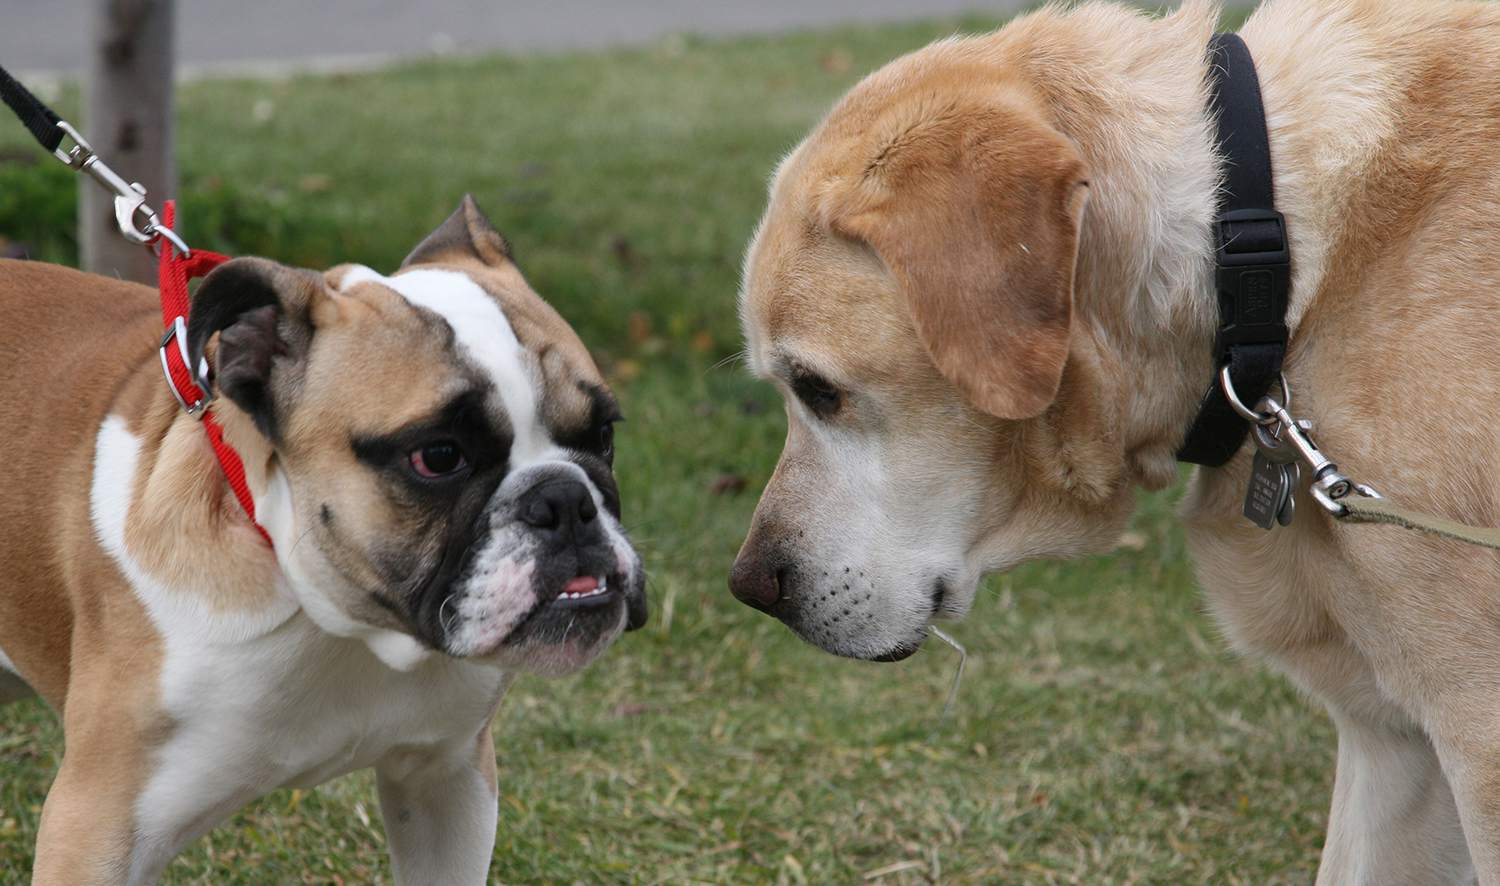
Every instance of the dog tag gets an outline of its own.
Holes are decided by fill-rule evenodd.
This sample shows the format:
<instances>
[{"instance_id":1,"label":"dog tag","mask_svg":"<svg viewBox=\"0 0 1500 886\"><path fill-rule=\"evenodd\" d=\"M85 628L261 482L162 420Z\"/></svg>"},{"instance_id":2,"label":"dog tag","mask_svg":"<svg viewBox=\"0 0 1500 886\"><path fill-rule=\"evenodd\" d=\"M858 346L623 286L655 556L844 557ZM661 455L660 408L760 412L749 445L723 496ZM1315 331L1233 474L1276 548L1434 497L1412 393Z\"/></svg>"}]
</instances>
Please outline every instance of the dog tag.
<instances>
[{"instance_id":1,"label":"dog tag","mask_svg":"<svg viewBox=\"0 0 1500 886\"><path fill-rule=\"evenodd\" d=\"M1244 516L1262 529L1269 530L1277 521L1279 513L1290 498L1290 484L1282 465L1270 461L1258 449L1253 459L1249 485L1243 509Z\"/></svg>"},{"instance_id":2,"label":"dog tag","mask_svg":"<svg viewBox=\"0 0 1500 886\"><path fill-rule=\"evenodd\" d=\"M1295 493L1300 477L1299 464L1292 462L1282 465L1286 481L1284 485L1285 497L1276 514L1277 522L1282 526L1290 526L1295 516Z\"/></svg>"}]
</instances>

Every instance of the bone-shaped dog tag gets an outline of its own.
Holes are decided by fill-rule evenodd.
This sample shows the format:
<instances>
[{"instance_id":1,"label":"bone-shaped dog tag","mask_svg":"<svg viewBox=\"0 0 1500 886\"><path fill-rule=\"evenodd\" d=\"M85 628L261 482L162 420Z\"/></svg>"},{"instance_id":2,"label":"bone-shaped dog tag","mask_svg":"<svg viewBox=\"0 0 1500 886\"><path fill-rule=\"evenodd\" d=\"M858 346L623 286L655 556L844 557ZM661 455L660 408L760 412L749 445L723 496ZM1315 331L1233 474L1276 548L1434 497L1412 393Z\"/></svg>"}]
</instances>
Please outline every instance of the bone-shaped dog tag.
<instances>
[{"instance_id":1,"label":"bone-shaped dog tag","mask_svg":"<svg viewBox=\"0 0 1500 886\"><path fill-rule=\"evenodd\" d=\"M1253 458L1251 475L1243 510L1244 516L1262 529L1269 530L1276 522L1279 514L1290 498L1291 484L1282 465L1271 461L1258 449Z\"/></svg>"}]
</instances>

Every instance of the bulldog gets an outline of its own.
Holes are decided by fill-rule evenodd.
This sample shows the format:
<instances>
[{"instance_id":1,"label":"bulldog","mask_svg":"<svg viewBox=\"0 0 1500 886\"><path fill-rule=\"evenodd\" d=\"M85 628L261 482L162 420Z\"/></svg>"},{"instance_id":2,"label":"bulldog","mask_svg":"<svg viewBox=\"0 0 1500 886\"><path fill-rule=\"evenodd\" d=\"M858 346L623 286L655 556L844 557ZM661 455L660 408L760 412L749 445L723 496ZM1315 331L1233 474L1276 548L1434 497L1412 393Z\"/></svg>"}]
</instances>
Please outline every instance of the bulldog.
<instances>
[{"instance_id":1,"label":"bulldog","mask_svg":"<svg viewBox=\"0 0 1500 886\"><path fill-rule=\"evenodd\" d=\"M1163 489L1178 478L1177 456L1216 372L1215 225L1225 173L1208 96L1216 4L1190 2L1161 19L1116 3L1041 10L986 36L947 39L895 61L858 84L781 164L746 259L741 305L749 366L784 392L789 425L785 447L730 576L733 592L831 653L893 661L915 652L935 619L964 616L982 576L1033 559L1109 550L1131 515L1136 488ZM1276 194L1292 253L1284 376L1323 450L1395 502L1481 526L1500 526L1500 458L1494 318L1500 307L1500 61L1500 4L1272 0L1240 32L1259 74ZM1337 773L1319 880L1325 883L1500 883L1500 558L1490 552L1395 528L1337 524L1300 485L1293 524L1266 533L1241 517L1255 446L1246 444L1223 466L1197 470L1183 508L1191 551L1212 609L1235 647L1269 661L1327 707L1339 731Z\"/></svg>"},{"instance_id":2,"label":"bulldog","mask_svg":"<svg viewBox=\"0 0 1500 886\"><path fill-rule=\"evenodd\" d=\"M241 458L266 541L232 495L199 422L180 409L162 375L158 297L148 288L45 264L0 262L0 416L9 450L0 465L0 698L35 693L61 713L67 748L42 810L33 875L35 884L153 882L177 852L242 805L280 786L312 786L356 769L374 767L396 881L411 884L485 883L496 831L497 783L490 723L513 674L564 674L585 665L646 616L641 562L623 532L612 463L617 404L577 334L527 284L502 237L467 198L389 277L355 264L317 273L258 258L233 259L207 275L192 297L185 344L210 369L216 418Z\"/></svg>"}]
</instances>

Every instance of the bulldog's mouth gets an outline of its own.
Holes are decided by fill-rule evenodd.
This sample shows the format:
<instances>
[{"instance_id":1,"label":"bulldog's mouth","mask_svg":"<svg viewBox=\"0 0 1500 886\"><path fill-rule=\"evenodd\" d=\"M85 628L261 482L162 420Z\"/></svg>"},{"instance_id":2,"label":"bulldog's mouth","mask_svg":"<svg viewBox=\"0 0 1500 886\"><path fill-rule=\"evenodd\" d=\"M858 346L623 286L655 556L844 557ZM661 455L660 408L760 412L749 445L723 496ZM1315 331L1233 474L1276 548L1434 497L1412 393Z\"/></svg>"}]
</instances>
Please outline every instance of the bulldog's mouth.
<instances>
[{"instance_id":1,"label":"bulldog's mouth","mask_svg":"<svg viewBox=\"0 0 1500 886\"><path fill-rule=\"evenodd\" d=\"M506 636L500 645L515 647L523 644L552 645L572 641L589 646L612 622L611 615L626 607L625 576L617 574L580 575L566 581L553 597L539 602Z\"/></svg>"},{"instance_id":2,"label":"bulldog's mouth","mask_svg":"<svg viewBox=\"0 0 1500 886\"><path fill-rule=\"evenodd\" d=\"M609 605L620 593L610 584L608 576L578 576L567 582L557 596L549 604L555 609L589 609Z\"/></svg>"}]
</instances>

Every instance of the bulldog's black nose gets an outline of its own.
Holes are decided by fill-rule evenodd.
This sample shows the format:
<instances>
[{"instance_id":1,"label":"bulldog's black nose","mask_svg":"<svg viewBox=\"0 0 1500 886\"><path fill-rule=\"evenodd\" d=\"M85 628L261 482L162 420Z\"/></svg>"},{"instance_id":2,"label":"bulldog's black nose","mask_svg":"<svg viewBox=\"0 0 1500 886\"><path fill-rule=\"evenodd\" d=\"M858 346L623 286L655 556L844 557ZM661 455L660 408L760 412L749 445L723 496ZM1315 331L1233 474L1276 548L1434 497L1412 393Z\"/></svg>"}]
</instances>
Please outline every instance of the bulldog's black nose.
<instances>
[{"instance_id":1,"label":"bulldog's black nose","mask_svg":"<svg viewBox=\"0 0 1500 886\"><path fill-rule=\"evenodd\" d=\"M597 508L590 492L584 484L572 478L561 477L542 481L523 494L518 511L521 521L549 535L569 539L577 539L581 532L587 529L598 529L593 525L597 514Z\"/></svg>"}]
</instances>

